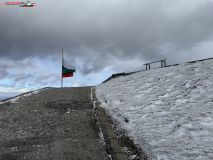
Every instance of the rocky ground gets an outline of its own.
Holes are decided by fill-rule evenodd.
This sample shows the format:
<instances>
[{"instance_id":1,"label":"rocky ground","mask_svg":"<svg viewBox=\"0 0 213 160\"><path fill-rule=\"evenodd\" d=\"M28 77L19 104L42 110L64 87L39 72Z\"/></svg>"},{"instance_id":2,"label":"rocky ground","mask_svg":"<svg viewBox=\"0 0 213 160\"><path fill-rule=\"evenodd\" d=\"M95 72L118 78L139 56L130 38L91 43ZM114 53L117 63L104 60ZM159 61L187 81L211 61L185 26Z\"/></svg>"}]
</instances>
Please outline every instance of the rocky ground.
<instances>
[{"instance_id":1,"label":"rocky ground","mask_svg":"<svg viewBox=\"0 0 213 160\"><path fill-rule=\"evenodd\" d=\"M15 102L13 101L0 104L0 159L15 159L57 159L83 159L106 160L111 159L107 152L104 142L99 136L100 132L99 127L97 124L96 110L94 109L90 99L91 87L79 87L75 88L51 88L41 89L39 93L32 92L29 96L22 96Z\"/></svg>"}]
</instances>

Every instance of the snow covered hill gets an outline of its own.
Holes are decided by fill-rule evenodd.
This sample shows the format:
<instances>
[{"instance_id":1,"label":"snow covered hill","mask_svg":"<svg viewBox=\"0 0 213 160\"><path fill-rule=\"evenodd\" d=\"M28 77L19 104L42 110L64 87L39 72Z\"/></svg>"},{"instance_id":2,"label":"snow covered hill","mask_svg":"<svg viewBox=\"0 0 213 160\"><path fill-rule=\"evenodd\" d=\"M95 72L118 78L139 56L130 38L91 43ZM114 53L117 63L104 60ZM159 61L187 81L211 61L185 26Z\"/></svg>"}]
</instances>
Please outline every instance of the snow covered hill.
<instances>
[{"instance_id":1,"label":"snow covered hill","mask_svg":"<svg viewBox=\"0 0 213 160\"><path fill-rule=\"evenodd\" d=\"M107 82L96 86L96 94L101 106L105 108L107 112L118 125L118 129L125 131L129 137L133 140L135 144L142 148L150 159L161 159L200 160L213 159L213 60L208 60L200 62L180 64L179 66L174 66L149 70L137 73L127 76L118 77Z\"/></svg>"}]
</instances>

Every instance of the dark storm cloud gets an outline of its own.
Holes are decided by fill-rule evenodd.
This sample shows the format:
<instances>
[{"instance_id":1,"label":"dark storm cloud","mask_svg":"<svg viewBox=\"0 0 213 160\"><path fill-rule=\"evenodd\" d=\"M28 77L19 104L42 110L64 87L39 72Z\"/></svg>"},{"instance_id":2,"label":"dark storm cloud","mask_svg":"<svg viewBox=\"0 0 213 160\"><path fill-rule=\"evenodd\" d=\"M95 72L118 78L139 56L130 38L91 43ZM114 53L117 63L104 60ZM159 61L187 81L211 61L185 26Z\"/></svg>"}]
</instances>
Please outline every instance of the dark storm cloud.
<instances>
[{"instance_id":1,"label":"dark storm cloud","mask_svg":"<svg viewBox=\"0 0 213 160\"><path fill-rule=\"evenodd\" d=\"M76 1L73 0L60 2L56 1L35 2L37 7L29 8L9 8L9 6L2 6L0 12L0 19L1 23L0 28L0 58L9 58L15 60L21 60L27 57L32 57L37 56L43 58L47 58L50 54L52 58L59 56L62 48L65 48L66 53L77 66L83 75L93 72L97 72L108 66L113 65L118 61L125 62L126 60L137 59L148 61L165 58L169 58L173 62L181 60L180 53L189 51L195 46L205 41L211 41L213 34L213 2L208 0L184 2L185 1L172 2L168 0L132 1L128 0L106 1L101 1L93 0L89 1L81 0ZM185 61L190 56L182 58Z\"/></svg>"}]
</instances>

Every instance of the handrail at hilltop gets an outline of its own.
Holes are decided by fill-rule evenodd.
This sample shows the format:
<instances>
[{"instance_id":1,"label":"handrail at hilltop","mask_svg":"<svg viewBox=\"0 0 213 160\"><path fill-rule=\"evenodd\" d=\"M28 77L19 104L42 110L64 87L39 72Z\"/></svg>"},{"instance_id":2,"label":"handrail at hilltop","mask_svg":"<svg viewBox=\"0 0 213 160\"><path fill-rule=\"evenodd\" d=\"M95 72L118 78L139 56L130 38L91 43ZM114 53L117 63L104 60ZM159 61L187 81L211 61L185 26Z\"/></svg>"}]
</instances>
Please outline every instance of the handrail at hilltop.
<instances>
[{"instance_id":1,"label":"handrail at hilltop","mask_svg":"<svg viewBox=\"0 0 213 160\"><path fill-rule=\"evenodd\" d=\"M142 65L146 65L146 71L147 69L147 65L149 65L149 70L150 68L150 64L153 63L160 62L161 61L161 69L163 67L163 63L164 63L164 67L166 67L166 59L165 59L161 60L160 60L148 63Z\"/></svg>"},{"instance_id":2,"label":"handrail at hilltop","mask_svg":"<svg viewBox=\"0 0 213 160\"><path fill-rule=\"evenodd\" d=\"M116 78L120 76L125 76L139 72L148 70L146 69L147 70L143 70L132 72L126 73L124 72L115 74L111 74L113 75L111 76L101 83L104 83L114 78ZM164 59L162 60L157 61L144 64L145 65L151 65L149 64L161 61L161 66L162 64L163 61L165 65L164 67L171 67L174 66L181 65L179 64L168 65L166 66L166 59ZM213 59L213 56L212 58L203 59L187 62L184 63L193 63L197 62L202 61Z\"/></svg>"}]
</instances>

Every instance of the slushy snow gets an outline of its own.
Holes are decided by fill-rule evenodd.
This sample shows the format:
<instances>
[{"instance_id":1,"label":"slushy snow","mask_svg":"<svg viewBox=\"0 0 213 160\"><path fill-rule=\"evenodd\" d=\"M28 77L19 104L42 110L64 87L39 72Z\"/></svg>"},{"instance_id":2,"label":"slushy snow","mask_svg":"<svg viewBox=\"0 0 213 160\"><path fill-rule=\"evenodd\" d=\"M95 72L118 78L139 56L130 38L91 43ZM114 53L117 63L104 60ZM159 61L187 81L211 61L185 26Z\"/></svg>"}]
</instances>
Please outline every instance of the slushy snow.
<instances>
[{"instance_id":1,"label":"slushy snow","mask_svg":"<svg viewBox=\"0 0 213 160\"><path fill-rule=\"evenodd\" d=\"M147 155L149 159L161 159L165 160L169 159L190 160L194 159L199 160L213 159L213 60L207 60L202 62L179 64L181 65L148 70L125 76L115 78L105 83L96 86L95 88L98 101L101 102L101 107L104 107L107 113L111 116L113 121L118 125L117 129L125 132L134 142L138 147L142 148Z\"/></svg>"}]
</instances>

